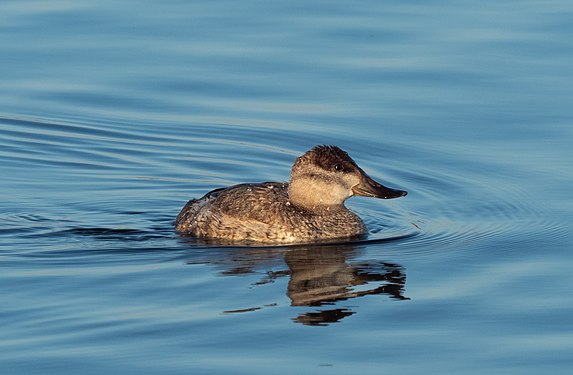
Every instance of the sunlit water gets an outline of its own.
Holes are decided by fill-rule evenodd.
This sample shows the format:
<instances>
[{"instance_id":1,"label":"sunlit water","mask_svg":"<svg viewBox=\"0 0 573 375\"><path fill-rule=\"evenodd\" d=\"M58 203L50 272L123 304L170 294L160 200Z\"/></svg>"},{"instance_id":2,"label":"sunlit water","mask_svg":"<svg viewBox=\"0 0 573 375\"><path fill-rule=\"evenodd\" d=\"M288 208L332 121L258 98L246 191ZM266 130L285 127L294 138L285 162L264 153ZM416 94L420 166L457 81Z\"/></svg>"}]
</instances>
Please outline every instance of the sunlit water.
<instances>
[{"instance_id":1,"label":"sunlit water","mask_svg":"<svg viewBox=\"0 0 573 375\"><path fill-rule=\"evenodd\" d=\"M0 264L1 306L0 373L5 374L83 373L178 374L568 373L573 366L573 267L571 221L573 206L573 49L573 5L569 1L483 2L350 2L62 1L0 2ZM335 144L346 150L370 176L390 186L409 191L408 197L387 201L354 197L346 203L366 221L370 233L364 241L285 247L228 246L182 237L173 230L173 220L186 201L218 187L244 182L287 181L293 159L316 144Z\"/></svg>"}]
</instances>

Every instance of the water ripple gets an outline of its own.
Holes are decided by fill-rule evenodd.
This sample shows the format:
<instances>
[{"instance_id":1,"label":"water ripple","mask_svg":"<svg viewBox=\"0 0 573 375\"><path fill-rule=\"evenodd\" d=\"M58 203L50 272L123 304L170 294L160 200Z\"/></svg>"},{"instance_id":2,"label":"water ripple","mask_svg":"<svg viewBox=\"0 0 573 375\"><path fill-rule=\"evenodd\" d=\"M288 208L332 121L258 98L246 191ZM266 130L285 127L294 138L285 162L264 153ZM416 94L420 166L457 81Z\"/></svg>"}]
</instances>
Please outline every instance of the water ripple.
<instances>
[{"instance_id":1,"label":"water ripple","mask_svg":"<svg viewBox=\"0 0 573 375\"><path fill-rule=\"evenodd\" d=\"M303 131L296 134L300 138L296 144L280 129L224 125L183 127L172 123L159 131L149 127L134 126L126 123L102 123L42 121L0 118L3 149L0 154L4 167L17 168L27 165L58 167L56 174L92 176L96 186L105 187L101 182L113 178L114 184L130 177L132 189L141 189L143 180L152 189L149 193L157 194L157 188L167 188L166 193L181 197L180 205L193 196L200 195L213 188L240 182L275 179L286 179L293 159L307 147L299 144L308 142ZM525 232L537 231L556 236L565 235L566 230L540 207L531 203L531 197L514 184L507 183L490 190L496 181L487 181L487 176L456 173L436 168L440 160L429 159L427 164L413 168L398 159L390 166L384 166L383 177L377 175L377 162L371 153L354 155L373 177L409 191L408 197L397 201L378 201L360 198L349 201L350 207L363 217L369 229L368 237L359 241L334 241L330 244L349 243L359 245L392 241L408 251L431 251L437 247L503 236L507 240L517 240ZM16 235L21 238L67 239L71 241L88 237L99 243L121 241L153 242L171 238L175 235L169 223L158 230L141 223L132 228L130 218L120 227L93 224L104 222L121 223L121 217L132 211L144 215L154 203L152 196L144 206L133 203L135 210L126 210L119 200L89 197L83 202L84 195L78 190L67 211L90 212L98 219L86 224L66 218L67 213L56 217L42 216L41 207L36 207L35 213L27 212L6 217L0 235ZM12 174L14 186L42 176L37 174L20 175ZM191 241L196 246L239 246L219 241ZM382 143L379 148L400 155L395 145ZM132 193L116 191L117 199L127 199ZM260 143L261 131L268 137L269 143ZM182 129L188 143L181 144ZM262 159L266 161L265 168L258 168ZM260 244L241 244L256 247ZM179 200L170 198L174 205ZM352 146L356 140L348 139Z\"/></svg>"}]
</instances>

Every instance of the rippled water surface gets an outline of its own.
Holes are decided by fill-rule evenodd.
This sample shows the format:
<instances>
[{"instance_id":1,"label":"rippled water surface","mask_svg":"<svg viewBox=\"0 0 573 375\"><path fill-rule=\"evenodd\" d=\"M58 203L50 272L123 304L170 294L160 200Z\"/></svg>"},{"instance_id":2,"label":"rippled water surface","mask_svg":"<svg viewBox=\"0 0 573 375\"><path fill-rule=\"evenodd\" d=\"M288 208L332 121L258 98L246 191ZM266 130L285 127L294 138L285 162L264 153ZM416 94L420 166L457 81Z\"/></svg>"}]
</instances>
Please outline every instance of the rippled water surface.
<instances>
[{"instance_id":1,"label":"rippled water surface","mask_svg":"<svg viewBox=\"0 0 573 375\"><path fill-rule=\"evenodd\" d=\"M110 373L135 374L341 374L396 373L517 374L568 373L573 366L572 228L573 150L573 4L569 1L364 1L359 4L337 1L25 1L0 2L0 266L2 339L0 343L1 374ZM392 200L353 198L346 203L366 221L370 233L364 241L285 247L226 246L182 237L172 230L174 219L185 202L218 187L245 182L286 181L294 158L317 144L335 144L346 150L370 176L392 187L408 190L408 197Z\"/></svg>"}]
</instances>

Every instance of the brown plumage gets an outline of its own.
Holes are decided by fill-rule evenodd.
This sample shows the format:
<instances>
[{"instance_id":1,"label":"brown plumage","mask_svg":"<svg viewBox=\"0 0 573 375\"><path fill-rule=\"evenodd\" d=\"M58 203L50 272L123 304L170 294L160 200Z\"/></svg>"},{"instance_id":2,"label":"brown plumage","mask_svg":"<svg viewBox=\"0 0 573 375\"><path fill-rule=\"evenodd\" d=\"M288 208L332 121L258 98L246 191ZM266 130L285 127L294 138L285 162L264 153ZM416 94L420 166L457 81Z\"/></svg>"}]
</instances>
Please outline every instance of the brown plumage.
<instances>
[{"instance_id":1,"label":"brown plumage","mask_svg":"<svg viewBox=\"0 0 573 375\"><path fill-rule=\"evenodd\" d=\"M264 243L301 243L365 235L367 229L361 219L344 206L344 201L353 195L358 195L382 198L393 198L406 195L405 191L390 189L379 184L366 175L348 155L336 146L317 146L295 160L292 168L290 184L274 182L268 182L256 184L242 184L214 190L199 199L193 199L186 204L176 219L176 230L195 237L236 241L254 241Z\"/></svg>"}]
</instances>

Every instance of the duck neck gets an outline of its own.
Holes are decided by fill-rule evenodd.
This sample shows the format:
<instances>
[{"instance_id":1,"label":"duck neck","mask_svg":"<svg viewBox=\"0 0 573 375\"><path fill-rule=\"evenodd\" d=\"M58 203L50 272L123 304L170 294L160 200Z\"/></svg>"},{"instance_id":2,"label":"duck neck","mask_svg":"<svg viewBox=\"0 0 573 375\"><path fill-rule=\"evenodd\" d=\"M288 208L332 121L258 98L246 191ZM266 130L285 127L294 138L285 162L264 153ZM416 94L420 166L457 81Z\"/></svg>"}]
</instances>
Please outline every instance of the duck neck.
<instances>
[{"instance_id":1,"label":"duck neck","mask_svg":"<svg viewBox=\"0 0 573 375\"><path fill-rule=\"evenodd\" d=\"M311 211L330 212L337 211L345 208L344 203L340 202L340 198L336 199L323 189L317 188L313 183L306 181L291 181L288 188L288 194L290 203L294 205Z\"/></svg>"}]
</instances>

